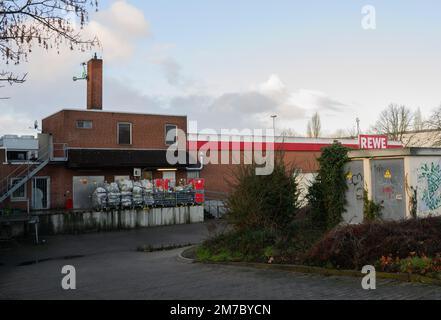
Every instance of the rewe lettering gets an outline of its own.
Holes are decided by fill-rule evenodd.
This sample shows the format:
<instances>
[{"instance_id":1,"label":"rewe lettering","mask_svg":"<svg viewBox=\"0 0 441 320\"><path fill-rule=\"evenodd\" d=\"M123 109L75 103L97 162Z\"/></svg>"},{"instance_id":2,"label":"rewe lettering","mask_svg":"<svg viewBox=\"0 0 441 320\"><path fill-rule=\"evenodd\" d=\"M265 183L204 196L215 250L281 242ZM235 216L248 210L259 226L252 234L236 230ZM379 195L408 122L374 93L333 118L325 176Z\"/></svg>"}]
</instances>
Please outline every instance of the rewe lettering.
<instances>
[{"instance_id":1,"label":"rewe lettering","mask_svg":"<svg viewBox=\"0 0 441 320\"><path fill-rule=\"evenodd\" d=\"M387 149L388 141L386 136L378 136L360 135L359 140L359 145L360 149L374 150L383 149Z\"/></svg>"}]
</instances>

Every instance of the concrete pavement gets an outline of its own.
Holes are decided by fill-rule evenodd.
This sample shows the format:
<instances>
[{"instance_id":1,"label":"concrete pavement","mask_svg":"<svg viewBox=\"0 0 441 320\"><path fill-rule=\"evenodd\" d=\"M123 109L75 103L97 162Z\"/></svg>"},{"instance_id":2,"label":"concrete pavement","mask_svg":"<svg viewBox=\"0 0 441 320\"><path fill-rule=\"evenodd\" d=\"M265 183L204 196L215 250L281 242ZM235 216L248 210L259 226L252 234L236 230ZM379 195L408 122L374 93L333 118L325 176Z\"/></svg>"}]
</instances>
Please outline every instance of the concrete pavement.
<instances>
[{"instance_id":1,"label":"concrete pavement","mask_svg":"<svg viewBox=\"0 0 441 320\"><path fill-rule=\"evenodd\" d=\"M208 235L206 225L200 224L147 229L137 231L51 238L47 248L35 251L35 247L23 245L12 251L0 251L0 295L1 299L244 299L441 299L441 288L419 284L403 283L387 280L378 280L376 291L366 291L361 289L361 279L341 277L326 277L279 271L260 270L251 268L215 265L189 264L179 262L176 258L181 249L151 253L135 252L138 245L154 245L186 243L200 241ZM61 268L68 264L76 267L77 290L66 291L61 288ZM54 259L34 264L17 265L37 256Z\"/></svg>"}]
</instances>

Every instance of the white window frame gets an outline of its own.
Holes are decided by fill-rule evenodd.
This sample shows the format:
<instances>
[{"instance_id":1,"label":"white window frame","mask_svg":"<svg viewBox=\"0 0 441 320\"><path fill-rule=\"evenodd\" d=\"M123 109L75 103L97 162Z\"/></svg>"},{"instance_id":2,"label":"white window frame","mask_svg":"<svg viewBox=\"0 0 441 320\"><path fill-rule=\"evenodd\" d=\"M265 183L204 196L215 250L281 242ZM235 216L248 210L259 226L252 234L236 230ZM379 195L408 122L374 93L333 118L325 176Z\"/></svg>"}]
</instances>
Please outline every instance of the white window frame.
<instances>
[{"instance_id":1,"label":"white window frame","mask_svg":"<svg viewBox=\"0 0 441 320\"><path fill-rule=\"evenodd\" d=\"M22 197L14 197L14 196L13 192L10 197L11 201L14 202L18 202L27 200L27 182L22 186L24 189L24 196ZM11 187L14 185L13 182L18 180L22 180L24 178L22 177L13 177L15 178L10 178L10 185Z\"/></svg>"},{"instance_id":2,"label":"white window frame","mask_svg":"<svg viewBox=\"0 0 441 320\"><path fill-rule=\"evenodd\" d=\"M177 125L168 123L169 124L165 124L164 128L165 136L165 145L169 146L175 144L178 138L178 134L177 129L178 131L178 127ZM167 140L167 131L168 133L167 127L169 126L173 126L175 129L176 134L175 137L175 141L170 143Z\"/></svg>"},{"instance_id":3,"label":"white window frame","mask_svg":"<svg viewBox=\"0 0 441 320\"><path fill-rule=\"evenodd\" d=\"M133 124L130 122L118 122L117 125L117 144L120 145L132 145L132 138ZM123 124L128 124L130 127L130 142L131 143L127 144L120 143L119 139L120 139L119 133L120 129L120 125L125 125Z\"/></svg>"},{"instance_id":4,"label":"white window frame","mask_svg":"<svg viewBox=\"0 0 441 320\"><path fill-rule=\"evenodd\" d=\"M76 128L79 129L83 129L88 130L93 129L93 121L91 120L76 120ZM79 126L80 121L82 123L90 123L90 127L86 127L82 126L84 127Z\"/></svg>"}]
</instances>

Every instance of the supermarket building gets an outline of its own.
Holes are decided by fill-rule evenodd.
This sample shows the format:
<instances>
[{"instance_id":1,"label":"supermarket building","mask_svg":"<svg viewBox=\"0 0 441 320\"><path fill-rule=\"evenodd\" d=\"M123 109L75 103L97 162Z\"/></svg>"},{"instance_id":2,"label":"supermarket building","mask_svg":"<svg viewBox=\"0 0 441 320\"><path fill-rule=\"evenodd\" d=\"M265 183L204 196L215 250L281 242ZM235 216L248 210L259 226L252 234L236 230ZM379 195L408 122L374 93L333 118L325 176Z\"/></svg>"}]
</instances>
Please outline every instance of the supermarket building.
<instances>
[{"instance_id":1,"label":"supermarket building","mask_svg":"<svg viewBox=\"0 0 441 320\"><path fill-rule=\"evenodd\" d=\"M189 152L192 148L203 149L209 144L209 152L226 150L238 151L242 160L245 156L245 144L241 136L221 137L187 132L187 117L182 115L165 115L107 111L102 109L102 60L94 58L88 62L87 110L63 109L43 119L39 137L7 135L0 139L0 208L14 208L26 210L64 209L68 201L73 202L73 209L89 209L91 202L90 196L96 186L104 182L112 182L122 179L152 179L165 178L176 182L182 179L204 177L207 197L222 198L230 191L229 181L236 164L204 163L204 158L196 157ZM305 177L313 175L318 169L317 159L321 149L333 143L335 139L317 139L286 137L275 137L274 150L283 152L285 162L295 165ZM175 144L178 138L173 134L176 130L184 132L188 149L186 153L186 163L171 165L167 160L166 153L170 146ZM354 149L358 149L358 140L342 139L341 144ZM393 148L402 147L399 143L391 142L389 147Z\"/></svg>"}]
</instances>

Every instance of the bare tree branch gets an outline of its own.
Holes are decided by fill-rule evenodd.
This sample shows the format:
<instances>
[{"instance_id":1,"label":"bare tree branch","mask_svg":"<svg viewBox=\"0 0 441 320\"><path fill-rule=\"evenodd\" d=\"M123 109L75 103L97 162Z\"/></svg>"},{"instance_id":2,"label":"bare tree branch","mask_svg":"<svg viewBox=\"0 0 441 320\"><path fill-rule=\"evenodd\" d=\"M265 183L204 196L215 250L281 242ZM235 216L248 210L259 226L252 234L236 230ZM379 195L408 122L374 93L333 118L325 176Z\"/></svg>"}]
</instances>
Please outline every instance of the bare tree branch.
<instances>
[{"instance_id":1,"label":"bare tree branch","mask_svg":"<svg viewBox=\"0 0 441 320\"><path fill-rule=\"evenodd\" d=\"M308 123L307 130L307 136L311 138L318 138L321 134L321 122L319 114L316 112Z\"/></svg>"},{"instance_id":2,"label":"bare tree branch","mask_svg":"<svg viewBox=\"0 0 441 320\"><path fill-rule=\"evenodd\" d=\"M88 39L82 39L81 32L88 21L88 9L93 8L98 9L98 4L97 0L0 0L0 56L7 65L12 63L16 65L27 60L32 51L34 46L38 46L47 50L55 50L59 52L61 46L67 45L71 50L78 50L82 51L89 50L93 47L99 45L98 38ZM15 76L6 72L0 75L2 80L11 84L24 82L26 75L22 76Z\"/></svg>"},{"instance_id":3,"label":"bare tree branch","mask_svg":"<svg viewBox=\"0 0 441 320\"><path fill-rule=\"evenodd\" d=\"M387 135L391 140L398 141L403 141L403 137L406 132L412 127L412 121L413 117L411 111L405 105L390 104L381 114L375 125L372 129L375 133Z\"/></svg>"}]
</instances>

